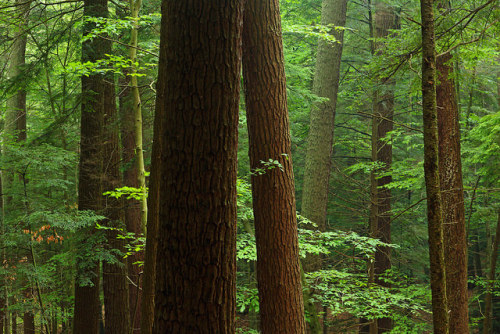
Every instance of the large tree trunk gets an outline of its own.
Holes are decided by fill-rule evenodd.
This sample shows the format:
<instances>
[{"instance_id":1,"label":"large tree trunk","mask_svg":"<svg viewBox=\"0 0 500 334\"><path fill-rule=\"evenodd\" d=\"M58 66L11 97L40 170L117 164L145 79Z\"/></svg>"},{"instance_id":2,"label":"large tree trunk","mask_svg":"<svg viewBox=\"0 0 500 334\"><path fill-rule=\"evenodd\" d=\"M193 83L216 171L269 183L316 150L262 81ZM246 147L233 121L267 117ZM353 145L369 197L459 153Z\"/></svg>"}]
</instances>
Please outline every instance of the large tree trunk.
<instances>
[{"instance_id":1,"label":"large tree trunk","mask_svg":"<svg viewBox=\"0 0 500 334\"><path fill-rule=\"evenodd\" d=\"M257 275L262 333L305 333L305 324L298 248L294 182L291 155L291 146L286 94L286 88L281 31L281 20L279 14L279 4L277 0L257 0L246 2L243 29L243 70L249 139L249 152L251 168L254 172L252 176L252 188L257 255Z\"/></svg>"},{"instance_id":2,"label":"large tree trunk","mask_svg":"<svg viewBox=\"0 0 500 334\"><path fill-rule=\"evenodd\" d=\"M428 231L432 300L434 334L449 334L449 327L448 310L446 294L446 278L444 256L442 205L440 186L438 155L438 135L436 93L436 62L433 5L433 0L421 0L422 34L422 49L423 53L422 68L423 121L424 127L424 166L427 200Z\"/></svg>"},{"instance_id":3,"label":"large tree trunk","mask_svg":"<svg viewBox=\"0 0 500 334\"><path fill-rule=\"evenodd\" d=\"M453 73L452 56L449 52L437 58L436 68L438 72L437 99L437 107L439 139L439 163L440 183L443 205L444 250L446 270L446 284L450 323L450 333L468 333L468 304L467 281L467 249L465 215L460 146L459 115L454 81L452 77Z\"/></svg>"},{"instance_id":4,"label":"large tree trunk","mask_svg":"<svg viewBox=\"0 0 500 334\"><path fill-rule=\"evenodd\" d=\"M118 254L116 263L103 262L103 284L105 315L105 330L107 334L117 334L130 333L130 317L127 272L124 257ZM112 75L107 75L104 80L102 90L102 97L101 101L104 112L102 143L103 162L102 169L102 191L112 191L121 185L119 134L119 124L116 109L114 88ZM123 228L122 200L107 196L103 201L102 213L106 218L105 225L112 228ZM116 229L106 230L107 241L109 249L125 252L125 239L118 239L118 233ZM111 54L111 43L109 41L101 46L106 54Z\"/></svg>"},{"instance_id":5,"label":"large tree trunk","mask_svg":"<svg viewBox=\"0 0 500 334\"><path fill-rule=\"evenodd\" d=\"M237 141L240 67L241 24L243 9L242 1L216 0L207 1L197 0L189 1L167 0L163 2L165 14L162 18L161 55L157 107L163 115L161 137L161 171L155 175L161 179L160 188L158 250L157 260L154 333L235 333L236 243L236 175Z\"/></svg>"},{"instance_id":6,"label":"large tree trunk","mask_svg":"<svg viewBox=\"0 0 500 334\"><path fill-rule=\"evenodd\" d=\"M102 196L103 190L101 185L103 128L105 111L104 98L113 96L106 95L106 85L102 74L93 73L88 76L82 76L82 100L80 154L78 188L78 210L91 210L96 212L102 209ZM86 263L88 269L84 273L79 265L75 282L75 299L73 329L73 334L97 334L99 329L99 320L101 310L99 296L99 280L100 272L98 260L84 259L91 263ZM100 59L104 58L104 54L109 42L98 38L85 41L82 46L82 62L95 62ZM93 17L108 17L107 0L84 0L84 16ZM84 275L90 275L91 285L80 286L80 278ZM95 25L90 22L86 22L83 29L85 34L89 33ZM92 234L95 228L89 226L83 233Z\"/></svg>"},{"instance_id":7,"label":"large tree trunk","mask_svg":"<svg viewBox=\"0 0 500 334\"><path fill-rule=\"evenodd\" d=\"M391 243L391 190L386 187L392 180L390 174L380 177L376 174L389 172L392 164L392 144L384 139L393 128L394 100L394 79L381 76L378 79L379 85L374 93L372 131L372 160L381 163L381 168L371 172L371 206L370 224L371 236L385 243ZM373 21L373 45L375 55L383 55L385 47L381 39L386 38L390 35L390 29L397 29L397 18L393 8L381 1L376 1L375 13ZM389 286L380 276L391 268L391 247L377 247L375 254L375 261L373 265L373 276L375 283L385 286ZM370 324L372 333L383 333L392 330L392 318L381 318Z\"/></svg>"}]
</instances>

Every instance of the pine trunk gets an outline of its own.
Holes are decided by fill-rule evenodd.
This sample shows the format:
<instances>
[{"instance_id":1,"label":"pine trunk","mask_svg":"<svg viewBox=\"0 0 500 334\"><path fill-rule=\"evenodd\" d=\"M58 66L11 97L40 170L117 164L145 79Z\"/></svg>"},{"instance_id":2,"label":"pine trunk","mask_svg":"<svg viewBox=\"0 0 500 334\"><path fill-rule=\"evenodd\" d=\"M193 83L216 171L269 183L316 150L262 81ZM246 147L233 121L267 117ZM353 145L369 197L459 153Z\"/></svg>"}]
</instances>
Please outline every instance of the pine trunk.
<instances>
[{"instance_id":1,"label":"pine trunk","mask_svg":"<svg viewBox=\"0 0 500 334\"><path fill-rule=\"evenodd\" d=\"M80 155L78 185L78 210L91 210L98 213L103 207L102 198L103 189L101 183L101 177L103 168L102 163L103 154L102 150L104 119L105 110L103 100L106 95L103 74L93 73L88 76L81 76L82 87ZM73 334L97 334L99 329L99 321L101 310L99 295L100 269L98 260L84 259L87 261L84 272L79 267L75 283L75 301L73 323ZM104 56L108 43L102 39L96 38L85 41L82 46L82 62L94 62L105 57ZM108 17L107 0L84 0L84 16L91 17ZM85 22L83 28L84 34L89 34L95 25L90 22ZM82 276L90 277L91 285L80 285ZM94 228L90 227L80 233L94 234Z\"/></svg>"},{"instance_id":2,"label":"pine trunk","mask_svg":"<svg viewBox=\"0 0 500 334\"><path fill-rule=\"evenodd\" d=\"M125 261L122 254L116 256L116 263L103 262L103 286L105 313L105 330L107 334L130 334L130 316L127 273ZM102 89L102 106L104 110L102 155L103 159L102 172L102 192L111 191L121 186L120 162L119 129L118 119L116 110L113 76L105 76ZM102 212L106 219L102 224L114 229L106 230L107 243L109 250L118 250L121 254L125 252L125 240L118 238L118 232L116 228L123 229L122 200L111 197L102 198L103 205ZM107 55L111 53L111 42L101 46Z\"/></svg>"},{"instance_id":3,"label":"pine trunk","mask_svg":"<svg viewBox=\"0 0 500 334\"><path fill-rule=\"evenodd\" d=\"M467 248L465 214L462 174L460 142L459 115L454 81L452 77L453 73L452 56L449 52L437 58L436 68L438 72L437 99L439 142L439 161L440 183L443 205L444 250L446 270L446 284L450 323L450 333L469 333L468 322L467 264Z\"/></svg>"},{"instance_id":4,"label":"pine trunk","mask_svg":"<svg viewBox=\"0 0 500 334\"><path fill-rule=\"evenodd\" d=\"M242 2L233 0L189 1L165 0L163 6L159 82L157 104L157 110L162 116L161 134L161 168L153 177L160 177L158 252L157 251L155 310L153 333L211 333L230 334L235 332L236 250L236 165L241 45Z\"/></svg>"},{"instance_id":5,"label":"pine trunk","mask_svg":"<svg viewBox=\"0 0 500 334\"><path fill-rule=\"evenodd\" d=\"M305 333L305 323L298 248L294 180L291 156L291 146L286 94L286 86L281 35L281 19L279 13L279 4L277 0L246 1L243 28L243 70L249 139L249 152L252 174L252 188L257 256L257 276L262 333Z\"/></svg>"},{"instance_id":6,"label":"pine trunk","mask_svg":"<svg viewBox=\"0 0 500 334\"><path fill-rule=\"evenodd\" d=\"M372 171L371 179L372 189L371 203L370 228L372 237L376 238L385 243L391 243L391 190L386 187L392 180L391 175L379 176L380 173L385 174L390 171L392 163L392 143L385 141L386 136L393 130L394 98L394 79L378 75L378 86L374 95L372 130L372 161L379 163L381 167ZM385 48L383 39L391 35L391 30L397 28L397 21L394 9L382 1L377 1L375 7L375 14L373 18L373 45L375 55L383 55ZM373 276L374 282L385 287L389 287L385 280L380 277L391 268L391 247L377 247L375 254L375 261L373 265ZM379 318L371 326L371 332L378 333L384 333L390 331L393 325L391 318Z\"/></svg>"},{"instance_id":7,"label":"pine trunk","mask_svg":"<svg viewBox=\"0 0 500 334\"><path fill-rule=\"evenodd\" d=\"M436 64L435 45L433 0L421 0L422 34L422 49L423 53L422 68L423 121L424 127L424 166L427 201L428 230L432 301L432 306L434 333L439 334L449 334L448 308L446 294L446 278L444 256L442 205L440 186L438 155L438 135L436 93Z\"/></svg>"}]
</instances>

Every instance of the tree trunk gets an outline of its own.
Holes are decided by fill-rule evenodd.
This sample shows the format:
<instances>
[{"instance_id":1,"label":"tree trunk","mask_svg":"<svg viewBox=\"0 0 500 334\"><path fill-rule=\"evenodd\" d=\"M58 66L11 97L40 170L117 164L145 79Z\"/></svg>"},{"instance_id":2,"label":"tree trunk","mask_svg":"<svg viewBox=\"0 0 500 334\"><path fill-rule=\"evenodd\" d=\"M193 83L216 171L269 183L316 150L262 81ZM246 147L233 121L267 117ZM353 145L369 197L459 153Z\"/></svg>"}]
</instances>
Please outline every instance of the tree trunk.
<instances>
[{"instance_id":1,"label":"tree trunk","mask_svg":"<svg viewBox=\"0 0 500 334\"><path fill-rule=\"evenodd\" d=\"M237 139L241 46L242 1L227 0L195 1L167 0L163 2L165 14L162 18L161 52L157 108L162 112L161 151L161 170L155 176L160 178L159 224L156 282L154 333L235 333L236 257L236 185Z\"/></svg>"},{"instance_id":2,"label":"tree trunk","mask_svg":"<svg viewBox=\"0 0 500 334\"><path fill-rule=\"evenodd\" d=\"M279 4L277 0L257 0L246 2L243 27L243 70L249 139L249 153L252 172L252 188L257 255L257 275L262 333L305 333L305 323L298 248L294 182L291 155L290 131L287 107L283 52L281 36L281 21L279 13Z\"/></svg>"},{"instance_id":3,"label":"tree trunk","mask_svg":"<svg viewBox=\"0 0 500 334\"><path fill-rule=\"evenodd\" d=\"M338 42L333 43L320 38L318 46L316 66L312 92L320 97L327 99L327 101L316 103L310 112L310 123L305 164L301 214L316 224L319 231L326 231L326 216L328 200L329 181L333 148L335 115L339 82L344 30L331 29L331 33ZM337 28L345 26L346 18L347 0L323 0L321 25L332 25ZM316 270L321 267L311 263L311 270ZM309 264L305 266L305 270L309 271Z\"/></svg>"},{"instance_id":4,"label":"tree trunk","mask_svg":"<svg viewBox=\"0 0 500 334\"><path fill-rule=\"evenodd\" d=\"M391 190L386 187L392 180L391 174L379 177L378 173L386 173L391 170L392 160L392 144L383 139L393 130L394 98L394 79L381 76L378 79L379 85L375 91L373 105L372 138L372 161L380 163L381 167L371 172L371 203L370 228L372 236L385 243L391 243ZM390 30L398 28L396 14L393 8L381 1L377 1L373 23L373 50L375 54L380 55L384 53L385 46L381 39L386 38L390 35ZM391 249L387 247L377 247L375 254L375 261L373 265L373 276L374 282L383 286L390 286L380 276L391 268ZM391 330L393 325L391 318L379 318L370 325L372 333L384 333Z\"/></svg>"},{"instance_id":5,"label":"tree trunk","mask_svg":"<svg viewBox=\"0 0 500 334\"><path fill-rule=\"evenodd\" d=\"M467 281L467 247L464 200L460 147L459 115L454 81L452 77L453 69L452 54L448 53L436 59L436 68L438 72L437 99L438 116L439 160L440 185L442 194L443 208L444 253L445 257L447 298L448 303L450 323L450 333L468 333L468 304Z\"/></svg>"},{"instance_id":6,"label":"tree trunk","mask_svg":"<svg viewBox=\"0 0 500 334\"><path fill-rule=\"evenodd\" d=\"M23 321L23 334L35 334L35 322L34 313L30 312L24 312Z\"/></svg>"},{"instance_id":7,"label":"tree trunk","mask_svg":"<svg viewBox=\"0 0 500 334\"><path fill-rule=\"evenodd\" d=\"M125 262L122 255L117 255L117 263L110 263L103 260L103 284L105 315L105 330L107 334L130 334L130 316L127 273ZM104 113L102 144L103 159L102 172L102 192L112 191L121 185L119 137L118 120L115 102L115 95L112 75L107 75L103 82L101 101ZM107 218L103 225L113 228L123 228L122 223L123 219L122 210L123 203L121 199L106 196L103 200L103 215ZM125 240L119 238L117 229L106 230L108 246L110 250L116 250L125 253ZM111 54L111 41L101 46L105 54Z\"/></svg>"},{"instance_id":8,"label":"tree trunk","mask_svg":"<svg viewBox=\"0 0 500 334\"><path fill-rule=\"evenodd\" d=\"M495 279L497 258L498 258L498 250L500 242L500 208L498 211L498 217L495 237L494 242L491 249L490 268L487 278L488 281L485 298L485 317L483 323L483 334L489 334L493 333L492 330L493 306L492 299L493 301L493 292Z\"/></svg>"},{"instance_id":9,"label":"tree trunk","mask_svg":"<svg viewBox=\"0 0 500 334\"><path fill-rule=\"evenodd\" d=\"M449 327L448 310L446 294L446 278L444 258L442 203L440 188L438 153L438 136L436 94L436 66L433 4L433 0L421 0L422 34L422 49L423 53L422 68L423 121L424 127L424 166L427 200L429 248L432 300L434 334L449 334Z\"/></svg>"},{"instance_id":10,"label":"tree trunk","mask_svg":"<svg viewBox=\"0 0 500 334\"><path fill-rule=\"evenodd\" d=\"M313 92L320 97L328 99L326 101L315 104L311 111L304 174L301 214L316 224L319 231L326 231L326 223L331 162L333 152L334 130L336 107L340 73L340 64L342 55L344 30L337 30L332 27L331 33L338 42L332 43L321 38L318 44L316 66L313 87ZM346 20L347 0L324 0L322 4L321 25L332 25L336 27L344 27ZM318 305L311 301L314 290L308 289L303 293L309 293L304 298L305 308L310 316L309 329L312 333L320 333L321 327L317 310ZM313 271L321 269L321 256L309 255L303 262L303 270L308 271Z\"/></svg>"},{"instance_id":11,"label":"tree trunk","mask_svg":"<svg viewBox=\"0 0 500 334\"><path fill-rule=\"evenodd\" d=\"M102 163L102 148L105 107L103 99L111 96L106 95L106 85L102 74L92 73L88 76L82 76L82 100L80 154L78 188L78 210L90 210L97 212L102 209L102 195L103 191L101 183ZM99 329L99 319L101 310L99 296L99 281L100 270L98 261L91 259L86 259L86 268L84 272L80 262L75 283L75 299L73 329L73 334L97 334ZM82 62L94 62L103 58L109 42L99 38L85 41L82 46ZM84 16L91 17L108 17L107 0L84 0ZM79 283L82 275L90 275L91 284L83 286ZM83 29L84 35L89 33L94 27L93 23L85 22ZM94 228L90 227L81 232L90 235L94 232Z\"/></svg>"},{"instance_id":12,"label":"tree trunk","mask_svg":"<svg viewBox=\"0 0 500 334\"><path fill-rule=\"evenodd\" d=\"M151 169L149 181L148 202L147 233L143 279L143 285L141 311L141 334L151 334L154 321L156 273L156 265L158 242L160 195L160 181L163 145L162 144L162 139L164 116L164 108L157 102L165 99L164 79L157 81L157 101L155 110L153 142L151 161ZM166 40L160 41L160 56L158 73L166 73L167 48L165 46ZM166 35L166 24L162 24L160 35L162 36ZM165 3L162 3L162 18L167 16Z\"/></svg>"}]
</instances>

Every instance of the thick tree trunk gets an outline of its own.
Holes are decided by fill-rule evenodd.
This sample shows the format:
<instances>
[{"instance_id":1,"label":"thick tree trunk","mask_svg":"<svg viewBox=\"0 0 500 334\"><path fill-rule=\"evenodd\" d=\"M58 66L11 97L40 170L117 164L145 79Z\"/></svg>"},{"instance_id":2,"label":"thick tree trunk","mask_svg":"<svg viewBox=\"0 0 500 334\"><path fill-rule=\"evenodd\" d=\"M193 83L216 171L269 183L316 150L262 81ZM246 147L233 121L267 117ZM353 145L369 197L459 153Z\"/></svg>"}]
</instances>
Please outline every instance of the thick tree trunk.
<instances>
[{"instance_id":1,"label":"thick tree trunk","mask_svg":"<svg viewBox=\"0 0 500 334\"><path fill-rule=\"evenodd\" d=\"M489 272L487 276L488 283L485 298L485 317L483 323L483 334L489 334L493 333L492 330L493 308L493 293L496 271L496 267L498 255L498 250L500 242L500 208L498 211L498 217L494 242L490 250L491 251L490 264Z\"/></svg>"},{"instance_id":2,"label":"thick tree trunk","mask_svg":"<svg viewBox=\"0 0 500 334\"><path fill-rule=\"evenodd\" d=\"M304 311L298 251L297 229L293 171L292 166L290 132L287 107L283 52L281 36L281 20L279 14L279 4L277 0L257 0L246 2L243 29L243 70L249 139L249 152L251 168L255 172L252 176L252 188L257 255L257 275L262 333L305 333Z\"/></svg>"},{"instance_id":3,"label":"thick tree trunk","mask_svg":"<svg viewBox=\"0 0 500 334\"><path fill-rule=\"evenodd\" d=\"M392 143L384 140L388 133L393 130L394 98L394 79L385 77L379 77L379 86L374 93L372 131L372 160L381 163L381 168L371 173L371 203L370 228L372 236L386 243L391 243L391 190L386 187L393 179L390 175L380 177L376 174L389 172L392 164ZM390 35L390 29L397 29L397 18L393 8L381 1L376 1L373 23L374 53L378 55L384 53L385 46L381 39L386 38ZM389 286L380 276L391 267L391 249L387 247L378 247L375 254L375 261L373 265L373 276L375 283L385 286ZM371 333L384 333L391 330L393 325L391 318L381 318L371 324Z\"/></svg>"},{"instance_id":4,"label":"thick tree trunk","mask_svg":"<svg viewBox=\"0 0 500 334\"><path fill-rule=\"evenodd\" d=\"M448 310L446 294L446 278L444 256L442 205L440 186L438 155L438 132L436 98L436 67L433 0L421 0L422 34L422 49L423 53L422 72L423 121L424 125L424 167L427 199L429 247L433 318L434 334L449 334L449 327Z\"/></svg>"},{"instance_id":5,"label":"thick tree trunk","mask_svg":"<svg viewBox=\"0 0 500 334\"><path fill-rule=\"evenodd\" d=\"M446 284L450 323L450 333L468 333L468 304L467 281L467 249L465 215L460 146L459 115L454 81L452 77L453 72L452 55L448 53L437 58L436 68L438 72L437 99L437 105L439 140L439 161L440 183L443 205L444 250L446 270Z\"/></svg>"},{"instance_id":6,"label":"thick tree trunk","mask_svg":"<svg viewBox=\"0 0 500 334\"><path fill-rule=\"evenodd\" d=\"M105 330L107 334L130 334L130 317L127 272L125 262L122 256L118 254L116 263L103 262L103 284L105 315ZM112 191L121 185L119 136L118 119L116 110L113 76L107 76L102 84L102 106L104 110L103 139L102 191ZM107 196L103 201L103 215L107 218L103 224L113 228L123 228L122 200ZM125 252L125 241L118 238L118 230L107 230L106 234L109 249ZM111 54L111 44L109 41L103 48L106 54Z\"/></svg>"},{"instance_id":7,"label":"thick tree trunk","mask_svg":"<svg viewBox=\"0 0 500 334\"><path fill-rule=\"evenodd\" d=\"M242 1L227 0L193 1L167 0L163 2L165 14L162 18L161 55L160 66L157 108L162 110L161 155L160 186L159 225L156 282L154 333L235 333L236 243L236 174L238 109L239 101L241 26L243 8Z\"/></svg>"},{"instance_id":8,"label":"thick tree trunk","mask_svg":"<svg viewBox=\"0 0 500 334\"><path fill-rule=\"evenodd\" d=\"M102 149L104 118L105 109L103 101L106 95L103 74L93 73L88 76L82 76L82 100L80 154L78 188L78 210L91 210L97 212L103 208L102 195L103 191L101 183L102 163ZM73 324L73 334L97 334L99 329L99 319L101 310L99 296L99 280L100 272L98 260L84 259L91 263L86 263L86 271L82 272L82 267L78 268L75 284L75 300ZM94 62L103 58L108 42L102 39L94 38L83 43L82 50L82 62ZM93 17L108 17L107 0L84 0L84 16ZM82 275L90 276L91 285L80 286L80 279ZM87 21L84 25L84 34L88 34L93 29L94 24ZM83 233L92 234L95 228L89 226Z\"/></svg>"}]
</instances>

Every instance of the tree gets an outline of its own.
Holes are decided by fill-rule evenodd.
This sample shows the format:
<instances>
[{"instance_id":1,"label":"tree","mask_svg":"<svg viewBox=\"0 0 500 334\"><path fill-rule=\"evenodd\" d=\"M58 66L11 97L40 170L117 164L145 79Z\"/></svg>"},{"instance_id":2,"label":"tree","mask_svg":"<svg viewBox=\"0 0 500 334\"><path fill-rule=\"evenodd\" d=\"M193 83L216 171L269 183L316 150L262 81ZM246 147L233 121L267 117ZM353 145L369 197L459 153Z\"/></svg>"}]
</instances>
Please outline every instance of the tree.
<instances>
[{"instance_id":1,"label":"tree","mask_svg":"<svg viewBox=\"0 0 500 334\"><path fill-rule=\"evenodd\" d=\"M82 85L81 128L80 153L78 188L78 209L98 212L103 208L102 198L103 190L101 182L103 150L102 145L105 108L114 102L109 101L103 103L105 98L109 99L115 97L106 93L109 86L104 80L104 74L94 72L81 77ZM89 258L80 261L79 268L75 284L75 298L73 328L74 334L93 334L98 333L98 327L101 310L99 296L99 278L100 274L99 263L96 259ZM109 45L108 41L98 38L84 40L82 47L82 63L89 62L96 62L104 57ZM93 18L104 18L108 16L107 0L85 0L84 5L84 17ZM84 35L89 34L96 25L90 21L86 21L83 28ZM84 233L92 235L94 227L89 227ZM87 285L82 285L85 276L89 276Z\"/></svg>"},{"instance_id":2,"label":"tree","mask_svg":"<svg viewBox=\"0 0 500 334\"><path fill-rule=\"evenodd\" d=\"M278 1L259 0L246 2L243 27L243 72L249 141L249 152L252 174L252 189L257 257L257 278L259 294L261 329L263 333L305 333L305 324L298 249L294 181L291 156L291 147L281 33L281 21Z\"/></svg>"},{"instance_id":3,"label":"tree","mask_svg":"<svg viewBox=\"0 0 500 334\"><path fill-rule=\"evenodd\" d=\"M433 0L421 0L422 34L422 51L423 55L422 66L422 98L424 134L424 166L427 202L428 231L432 301L432 306L434 333L439 334L449 333L448 305L446 295L446 277L444 257L442 202L440 187L438 148L438 130L436 98L436 63L435 44Z\"/></svg>"},{"instance_id":4,"label":"tree","mask_svg":"<svg viewBox=\"0 0 500 334\"><path fill-rule=\"evenodd\" d=\"M467 249L465 215L460 144L459 116L456 93L456 89L453 78L452 54L447 52L437 57L436 62L436 69L438 73L437 96L438 135L439 141L439 167L440 183L443 205L443 224L444 249L446 272L446 285L450 324L450 333L468 333L468 299L467 286L468 282L467 273Z\"/></svg>"},{"instance_id":5,"label":"tree","mask_svg":"<svg viewBox=\"0 0 500 334\"><path fill-rule=\"evenodd\" d=\"M107 218L102 223L107 225L106 235L108 247L111 252L120 252L113 261L103 261L102 267L103 273L103 284L105 315L105 332L113 334L130 333L130 316L127 271L123 254L125 250L125 241L119 237L118 229L123 229L123 200L110 196L102 199L102 214ZM101 103L104 113L102 128L102 161L101 180L103 192L112 191L121 186L119 134L118 117L116 110L113 76L108 74L103 78ZM111 41L104 41L100 48L104 54L111 54Z\"/></svg>"},{"instance_id":6,"label":"tree","mask_svg":"<svg viewBox=\"0 0 500 334\"><path fill-rule=\"evenodd\" d=\"M156 174L161 180L159 195L159 224L156 280L154 333L235 333L236 225L236 163L240 65L241 23L243 10L241 1L216 0L212 1L182 1L168 0L163 2L165 15L162 19L159 84L157 107L163 116L161 131L161 170Z\"/></svg>"},{"instance_id":7,"label":"tree","mask_svg":"<svg viewBox=\"0 0 500 334\"><path fill-rule=\"evenodd\" d=\"M329 181L333 149L335 117L340 73L340 64L342 55L344 30L338 27L344 27L346 20L347 0L324 0L322 6L321 25L332 25L331 32L336 41L334 42L323 39L319 39L315 73L313 84L313 92L325 100L315 104L311 111L307 147L307 153L304 171L304 179L301 214L316 224L319 231L326 231L326 214L328 201Z\"/></svg>"},{"instance_id":8,"label":"tree","mask_svg":"<svg viewBox=\"0 0 500 334\"><path fill-rule=\"evenodd\" d=\"M373 167L371 175L371 208L370 223L371 237L376 238L387 244L391 244L391 190L387 187L393 180L390 172L392 163L392 144L385 139L393 129L394 101L394 78L377 74L376 79L379 85L374 93L372 128L372 161L379 163L380 167ZM383 39L389 37L392 30L397 28L397 20L394 8L381 1L377 1L375 5L375 14L373 20L373 52L379 56L383 54L385 48ZM373 273L375 282L383 286L389 286L381 277L385 272L391 268L391 247L379 247L375 253L375 260L373 264ZM392 329L392 320L388 318L380 318L370 325L374 332L383 333Z\"/></svg>"}]
</instances>

